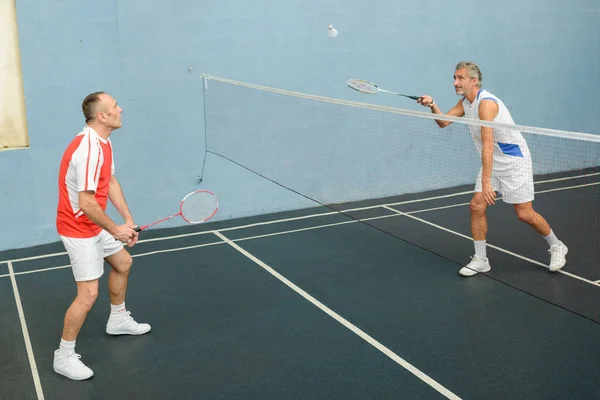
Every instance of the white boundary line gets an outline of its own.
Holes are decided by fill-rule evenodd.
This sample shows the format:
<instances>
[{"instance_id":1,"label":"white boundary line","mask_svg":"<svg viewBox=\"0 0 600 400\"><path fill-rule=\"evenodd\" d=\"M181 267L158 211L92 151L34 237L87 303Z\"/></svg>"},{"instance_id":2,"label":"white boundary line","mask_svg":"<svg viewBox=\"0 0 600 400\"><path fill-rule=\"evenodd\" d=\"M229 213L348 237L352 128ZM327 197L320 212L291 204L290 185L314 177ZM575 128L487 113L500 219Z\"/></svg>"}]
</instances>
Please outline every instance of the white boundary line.
<instances>
[{"instance_id":1,"label":"white boundary line","mask_svg":"<svg viewBox=\"0 0 600 400\"><path fill-rule=\"evenodd\" d=\"M242 254L264 269L272 275L304 298L331 317L401 366L420 379L425 383L449 399L457 400L461 399L456 395L390 350L382 344L326 306L265 263L229 239L218 231L214 231L214 234L221 238L225 242Z\"/></svg>"},{"instance_id":2,"label":"white boundary line","mask_svg":"<svg viewBox=\"0 0 600 400\"><path fill-rule=\"evenodd\" d=\"M359 220L349 220L349 221L313 226L306 228L301 228L292 230L276 232L235 239L232 241L244 241L293 233L330 227L340 225L359 222ZM217 242L213 242L178 248L153 251L145 253L133 254L132 257L141 257L151 255L185 250L217 245L226 244L222 241ZM62 269L72 267L69 263L68 265L23 271L14 273L15 276ZM360 221L399 216L396 214L387 215L360 220ZM0 278L11 276L10 274L0 275ZM214 234L215 231L208 231L206 232Z\"/></svg>"},{"instance_id":3,"label":"white boundary line","mask_svg":"<svg viewBox=\"0 0 600 400\"><path fill-rule=\"evenodd\" d=\"M418 210L407 212L402 212L386 206L383 207L394 213L386 215L355 220L351 220L340 222L313 226L305 228L301 228L258 235L233 239L234 242L252 240L262 238L313 230L354 223L402 216L406 216L436 228L464 238L468 240L473 240L468 236L411 215L414 214L470 205L469 203L451 204L450 205ZM132 257L141 257L149 255L179 251L222 244L225 242L212 242L203 244L171 249L160 250L137 254L132 255ZM517 254L508 250L487 243L488 247L496 249L505 253L543 267L548 268L546 265L540 262ZM70 267L70 265L32 270L14 273L16 275L29 274L66 268ZM574 274L561 270L556 272L558 272L590 284L600 287L600 281L592 281ZM0 278L9 276L9 274L0 275ZM217 231L207 231L207 233L214 233Z\"/></svg>"},{"instance_id":4,"label":"white boundary line","mask_svg":"<svg viewBox=\"0 0 600 400\"><path fill-rule=\"evenodd\" d=\"M420 199L369 207L368 208L383 208L393 212L394 214L320 225L284 231L258 235L235 239L234 241L242 241L268 237L335 226L357 222L361 222L380 219L401 216L406 216L439 229L462 237L472 241L472 238L441 226L411 215L414 214L462 206L466 206L470 203L463 203L418 210L407 212L401 212L390 207L390 206L407 204L422 201L456 196L472 192L461 192L456 194ZM252 224L239 227L232 227L219 230L220 232L227 231L253 226L257 226L276 223L286 221L304 219L319 216L338 214L338 211L318 214ZM212 242L209 243L178 248L153 251L149 252L132 255L132 257L140 257L150 255L191 249L220 244L224 242ZM540 262L517 254L493 245L487 244L490 247L524 260L543 267L548 268L546 265ZM600 181L586 184L559 188L549 189L537 192L538 194L597 185L600 185ZM600 286L600 281L592 281L574 274L561 270L557 272L596 286ZM55 267L19 272L14 275L27 274L65 268L69 267L70 265ZM0 264L10 262L28 261L36 259L45 258L45 256L32 257L0 262ZM179 235L175 237L193 236L193 235L214 233L216 231L205 231L189 234ZM56 253L48 256L63 255L67 253ZM366 208L361 208L357 209L348 209L352 211L357 210L368 209ZM0 278L9 276L10 274L0 275ZM341 212L348 212L348 210L344 210ZM151 240L160 240L160 238Z\"/></svg>"},{"instance_id":5,"label":"white boundary line","mask_svg":"<svg viewBox=\"0 0 600 400\"><path fill-rule=\"evenodd\" d=\"M469 236L460 233L441 226L436 224L414 216L407 213L402 212L389 207L384 207L399 214L400 215L405 216L447 232L466 239L472 241L473 239ZM487 247L493 248L500 251L520 259L527 261L531 263L548 269L547 265L538 261L525 257L505 249L486 243ZM595 282L573 274L567 272L562 270L558 270L557 272L567 275L571 277L593 285L600 287L600 284Z\"/></svg>"},{"instance_id":6,"label":"white boundary line","mask_svg":"<svg viewBox=\"0 0 600 400\"><path fill-rule=\"evenodd\" d=\"M61 269L70 267L72 265L66 265L62 266L52 267L47 268L30 270L19 272L15 272L14 274L15 276L31 274L39 272L43 272ZM10 276L10 274L6 274L4 275L0 275L0 278Z\"/></svg>"},{"instance_id":7,"label":"white boundary line","mask_svg":"<svg viewBox=\"0 0 600 400\"><path fill-rule=\"evenodd\" d=\"M219 242L213 242L196 245L177 248L160 250L152 251L144 253L137 254L133 254L132 258L158 254L162 253L166 253L186 250L193 249L215 245L225 244L220 240ZM15 276L22 275L30 274L67 268L72 267L68 263L67 265L30 270L19 272L14 273ZM0 278L6 277L11 274L6 274L4 275L0 275Z\"/></svg>"},{"instance_id":8,"label":"white boundary line","mask_svg":"<svg viewBox=\"0 0 600 400\"><path fill-rule=\"evenodd\" d=\"M380 204L369 206L346 209L338 211L333 211L269 221L260 222L232 227L220 229L218 230L222 232L280 223L299 220L326 216L344 213L380 208L384 208L387 206L392 206L408 204L441 199L472 194L472 190L470 191L458 192L449 194L397 202ZM207 231L196 232L156 238L139 240L139 244L157 241L162 241L213 233L212 229ZM20 262L67 255L67 251L42 255L1 261L0 264L8 262ZM594 173L590 174L580 175L567 178L559 178L535 182L534 184L541 184L555 182L570 179L575 179L599 175L600 173ZM535 192L538 194L595 185L600 184L600 182L596 182L588 184L551 189Z\"/></svg>"},{"instance_id":9,"label":"white boundary line","mask_svg":"<svg viewBox=\"0 0 600 400\"><path fill-rule=\"evenodd\" d=\"M205 233L213 233L223 240L222 242L214 242L180 248L160 250L133 255L133 257L137 257L185 250L227 243L255 262L302 296L363 339L442 394L449 398L460 399L445 388L362 331L337 314L268 266L237 245L233 241L242 241L317 229L364 221L400 216L405 216L447 232L472 241L470 237L414 216L410 214L413 214L454 207L465 206L470 203L463 203L419 210L404 213L387 206L382 206L395 214L347 221L266 234L230 240L218 231L209 231ZM37 369L19 294L16 282L16 275L21 275L67 268L71 266L69 265L15 273L11 261L5 261L8 267L19 315L38 399L44 399L41 383ZM547 268L545 264L487 243L489 247L540 266ZM591 281L565 271L559 270L558 272L590 284L600 287L600 281ZM540 193L590 186L600 184L596 183L574 186L567 188L549 189ZM1 278L8 275L0 275ZM234 228L225 228L229 230Z\"/></svg>"},{"instance_id":10,"label":"white boundary line","mask_svg":"<svg viewBox=\"0 0 600 400\"><path fill-rule=\"evenodd\" d=\"M589 177L596 176L600 175L600 171L599 173L593 173L581 175L570 177L557 178L553 179L535 182L533 183L536 184L542 184L546 183L562 181L572 179L577 179Z\"/></svg>"},{"instance_id":11,"label":"white boundary line","mask_svg":"<svg viewBox=\"0 0 600 400\"><path fill-rule=\"evenodd\" d=\"M408 214L419 213L438 210L456 207L469 205L471 203L462 203L458 204L454 204L445 206L441 206L432 208L416 210L408 212L405 212ZM563 190L572 189L597 185L600 185L600 182L591 183L561 188L554 188L536 192L536 194L541 194L546 193ZM390 210L390 208L385 205L380 207ZM499 200L503 198L500 196L495 199Z\"/></svg>"},{"instance_id":12,"label":"white boundary line","mask_svg":"<svg viewBox=\"0 0 600 400\"><path fill-rule=\"evenodd\" d=\"M43 400L44 396L38 371L28 330L22 305L14 271L11 262L7 262L10 277L12 284L15 299L23 335L28 357L37 397L39 400Z\"/></svg>"},{"instance_id":13,"label":"white boundary line","mask_svg":"<svg viewBox=\"0 0 600 400\"><path fill-rule=\"evenodd\" d=\"M592 183L584 184L557 188L549 189L542 191L536 192L536 194L544 193L548 193L558 191L586 187L598 185L600 185L600 182L594 182Z\"/></svg>"}]
</instances>

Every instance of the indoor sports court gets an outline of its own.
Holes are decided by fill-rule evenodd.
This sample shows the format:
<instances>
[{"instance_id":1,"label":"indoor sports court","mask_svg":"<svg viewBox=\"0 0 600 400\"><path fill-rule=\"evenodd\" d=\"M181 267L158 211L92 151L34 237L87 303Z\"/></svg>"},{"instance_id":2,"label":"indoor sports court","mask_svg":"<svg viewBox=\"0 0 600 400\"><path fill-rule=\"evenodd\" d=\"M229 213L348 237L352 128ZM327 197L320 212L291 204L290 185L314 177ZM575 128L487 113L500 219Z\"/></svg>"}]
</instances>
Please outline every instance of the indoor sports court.
<instances>
[{"instance_id":1,"label":"indoor sports court","mask_svg":"<svg viewBox=\"0 0 600 400\"><path fill-rule=\"evenodd\" d=\"M424 400L600 400L600 112L600 0L477 3L477 7L453 2L268 0L247 1L69 0L43 2L0 0L0 189L0 400L184 399L221 400Z\"/></svg>"},{"instance_id":2,"label":"indoor sports court","mask_svg":"<svg viewBox=\"0 0 600 400\"><path fill-rule=\"evenodd\" d=\"M342 213L323 207L181 228L149 231L133 249L134 265L127 301L137 318L152 324L152 332L142 337L112 337L103 332L107 311L106 274L101 281L100 297L83 328L79 347L98 373L90 380L76 383L54 373L51 368L55 337L62 327L61 318L75 293L68 258L59 244L5 252L0 255L2 342L8 344L2 354L2 363L13 361L12 376L2 385L5 398L62 398L84 399L101 398L306 399L418 399L597 398L600 394L596 379L600 365L600 273L597 237L600 172L597 168L569 177L550 177L537 184L537 207L550 216L571 246L568 265L556 274L547 271L548 256L539 237L505 216L507 205L500 203L490 212L492 272L465 279L456 273L471 254L468 220L469 195L461 188L338 206ZM556 205L568 201L589 205L569 213L556 213Z\"/></svg>"}]
</instances>

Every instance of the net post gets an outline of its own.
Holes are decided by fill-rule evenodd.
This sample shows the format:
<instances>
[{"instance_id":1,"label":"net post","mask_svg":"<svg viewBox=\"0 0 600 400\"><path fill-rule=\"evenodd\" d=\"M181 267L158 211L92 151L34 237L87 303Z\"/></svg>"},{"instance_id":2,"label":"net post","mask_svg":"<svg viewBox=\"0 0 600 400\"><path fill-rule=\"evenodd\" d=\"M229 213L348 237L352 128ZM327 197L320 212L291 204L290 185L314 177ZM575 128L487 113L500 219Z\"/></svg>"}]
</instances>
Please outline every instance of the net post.
<instances>
[{"instance_id":1,"label":"net post","mask_svg":"<svg viewBox=\"0 0 600 400\"><path fill-rule=\"evenodd\" d=\"M204 83L202 92L203 94L202 98L203 108L204 144L204 153L202 166L200 175L197 183L200 184L203 182L203 177L206 161L208 149L207 135L207 128L206 117L207 119L206 110L206 92L208 89L208 77L209 77L206 73L202 73L201 77Z\"/></svg>"}]
</instances>

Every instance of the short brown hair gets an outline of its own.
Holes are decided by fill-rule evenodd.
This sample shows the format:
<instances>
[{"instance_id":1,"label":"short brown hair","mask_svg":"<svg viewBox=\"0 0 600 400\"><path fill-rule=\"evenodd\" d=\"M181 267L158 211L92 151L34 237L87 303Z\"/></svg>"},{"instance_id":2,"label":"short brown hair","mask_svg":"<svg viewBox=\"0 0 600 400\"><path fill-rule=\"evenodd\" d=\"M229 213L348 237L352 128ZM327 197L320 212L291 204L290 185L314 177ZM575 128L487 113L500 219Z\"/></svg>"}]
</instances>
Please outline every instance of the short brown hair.
<instances>
[{"instance_id":1,"label":"short brown hair","mask_svg":"<svg viewBox=\"0 0 600 400\"><path fill-rule=\"evenodd\" d=\"M88 122L96 117L96 111L97 107L96 107L100 100L99 96L102 94L105 94L105 92L95 92L86 96L82 103L82 109L86 122Z\"/></svg>"}]
</instances>

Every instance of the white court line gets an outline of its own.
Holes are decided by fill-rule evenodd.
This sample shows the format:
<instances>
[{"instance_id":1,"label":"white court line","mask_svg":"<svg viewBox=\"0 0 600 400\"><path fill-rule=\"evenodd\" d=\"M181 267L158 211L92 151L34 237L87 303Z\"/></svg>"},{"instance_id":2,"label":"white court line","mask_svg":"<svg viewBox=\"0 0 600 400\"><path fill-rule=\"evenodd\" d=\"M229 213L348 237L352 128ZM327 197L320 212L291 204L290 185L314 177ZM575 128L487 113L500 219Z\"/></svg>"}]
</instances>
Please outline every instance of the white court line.
<instances>
[{"instance_id":1,"label":"white court line","mask_svg":"<svg viewBox=\"0 0 600 400\"><path fill-rule=\"evenodd\" d=\"M243 241L256 239L299 232L304 231L313 230L346 224L359 222L364 220L351 220L343 222L319 225L305 228L300 228L292 230L271 233L234 239L234 241ZM145 253L133 254L132 258L165 253L193 249L223 244L226 242L220 241L218 242L214 242L177 248L153 251ZM62 269L72 267L69 263L68 265L23 271L14 273L15 276ZM373 217L365 220L377 219L387 217L398 217L397 213L380 217ZM10 274L0 275L0 278L11 276ZM214 231L208 231L208 233L214 233Z\"/></svg>"},{"instance_id":2,"label":"white court line","mask_svg":"<svg viewBox=\"0 0 600 400\"><path fill-rule=\"evenodd\" d=\"M571 186L566 187L549 189L542 191L536 192L536 194L542 193L546 193L564 190L571 189L586 187L597 185L600 185L600 182L593 182L593 183Z\"/></svg>"},{"instance_id":3,"label":"white court line","mask_svg":"<svg viewBox=\"0 0 600 400\"><path fill-rule=\"evenodd\" d=\"M398 211L392 208L386 207L386 208L399 214L416 220L439 229L471 241L473 240L471 237L449 229L425 220L414 216L404 212ZM548 269L547 265L538 261L528 258L507 250L487 243L487 247L493 248L500 251L515 257L543 267ZM581 277L562 270L555 271L564 274L571 277L593 285L600 287L599 283Z\"/></svg>"},{"instance_id":4,"label":"white court line","mask_svg":"<svg viewBox=\"0 0 600 400\"><path fill-rule=\"evenodd\" d=\"M220 229L219 231L226 231L237 230L254 227L275 224L283 222L287 222L300 220L333 215L339 214L339 211L330 211L332 212L327 212L287 218L276 220L260 222L244 225ZM209 233L213 233L212 229L211 231L196 232L194 233L171 236L165 238L161 238L147 239L139 242L144 242L160 241L166 239L171 239L189 236L200 235Z\"/></svg>"},{"instance_id":5,"label":"white court line","mask_svg":"<svg viewBox=\"0 0 600 400\"><path fill-rule=\"evenodd\" d=\"M405 212L401 212L387 206L381 206L393 212L395 214L346 221L284 231L252 236L235 239L234 241L242 241L268 237L330 227L351 223L368 221L380 219L400 216L438 210L469 205L469 203L463 203ZM155 254L171 252L203 247L218 244L222 244L222 242L211 243L171 249L161 250L133 255L133 257L138 257ZM488 244L488 246L516 257L547 268L545 264L519 255L498 247ZM412 218L450 233L472 240L470 237L429 222L413 216ZM600 184L600 182L586 184L546 190L537 192L538 194L550 192L591 186ZM562 270L557 271L557 272L596 286L600 286L598 283ZM16 273L16 275L26 274L70 267L66 266L56 267L27 271ZM303 219L311 216L289 218L288 220ZM236 228L225 228L219 231L232 230ZM0 278L9 276L9 274L0 275ZM214 233L214 231L205 231L204 233ZM336 214L339 212L334 212L326 214ZM253 225L262 225L262 223L252 224ZM33 257L35 258L43 258L43 256ZM30 260L30 257L25 260ZM278 220L273 222L280 222Z\"/></svg>"},{"instance_id":6,"label":"white court line","mask_svg":"<svg viewBox=\"0 0 600 400\"><path fill-rule=\"evenodd\" d=\"M275 232L247 237L235 239L233 240L234 242L241 241L251 240L255 239L281 235L282 234L287 234L300 232L319 229L348 224L355 223L359 222L364 220L349 220L347 221L339 222L335 223L325 224L303 228L299 228L291 230L280 232ZM375 218L382 218L380 217L372 217Z\"/></svg>"},{"instance_id":7,"label":"white court line","mask_svg":"<svg viewBox=\"0 0 600 400\"><path fill-rule=\"evenodd\" d=\"M398 202L381 204L363 207L353 208L337 211L320 213L269 221L255 223L220 229L219 231L223 232L279 223L319 217L364 210L380 208L386 208L386 206L394 206L441 199L465 195L474 193L471 191L458 192L445 195L435 196ZM207 231L198 232L148 239L139 240L138 244L158 241L162 241L213 233L212 229ZM36 256L14 259L0 262L0 264L8 261L15 262L29 261L39 259L67 255L67 252L54 253ZM570 179L574 179L592 176L600 175L600 173L594 173L590 174L580 175L567 178L560 178L535 182L535 184L547 183ZM595 185L600 184L600 182L587 184L535 192L539 194L543 193Z\"/></svg>"},{"instance_id":8,"label":"white court line","mask_svg":"<svg viewBox=\"0 0 600 400\"><path fill-rule=\"evenodd\" d=\"M387 218L394 218L404 216L408 216L414 219L472 241L472 238L441 226L410 215L414 214L443 209L470 205L467 203L456 204L407 212L401 212L391 208L386 208L394 213L392 214L367 218L313 226L305 228L301 228L245 237L234 239L232 241L236 242L276 236L319 229L354 223L363 222ZM203 244L170 249L160 250L137 254L132 255L132 257L140 257L157 254L200 248L215 245L223 244L225 242L214 242ZM490 244L486 245L490 247L543 267L548 268L545 264L528 258ZM63 265L65 266L52 267L19 272L13 275L21 275L67 268L71 265ZM560 270L558 272L596 286L600 286L600 281L593 282L582 277ZM10 274L0 275L0 278L9 276ZM213 234L216 231L206 231Z\"/></svg>"},{"instance_id":9,"label":"white court line","mask_svg":"<svg viewBox=\"0 0 600 400\"><path fill-rule=\"evenodd\" d=\"M474 194L473 190L470 191L458 192L450 194L430 197L385 204L380 204L372 206L368 206L357 208L355 208L339 211L344 213L365 210L382 207L391 206L402 205L420 202L443 199L453 197ZM581 175L568 178L559 178L535 182L534 184L542 184L578 178L600 175L600 173L595 173L591 174ZM537 191L536 194L568 189L595 185L600 183L600 181L596 183L593 183L547 190L541 191Z\"/></svg>"},{"instance_id":10,"label":"white court line","mask_svg":"<svg viewBox=\"0 0 600 400\"><path fill-rule=\"evenodd\" d=\"M26 348L30 366L36 392L38 400L43 400L44 396L38 371L30 339L26 322L18 288L12 264L11 262L7 262L8 267L14 293L15 300L17 308L21 326Z\"/></svg>"},{"instance_id":11,"label":"white court line","mask_svg":"<svg viewBox=\"0 0 600 400\"><path fill-rule=\"evenodd\" d=\"M385 208L385 206L394 206L442 199L472 194L473 190L469 191L459 192L449 194L390 203L380 204L369 206L346 209L338 211L320 213L303 216L287 218L250 224L227 228L219 229L220 232L235 230L280 223L332 215L379 208ZM166 237L142 240L138 242L140 243L165 240L211 233L213 231L203 231ZM592 176L600 175L600 173L593 173L591 174L580 175L567 178L559 178L535 182L535 184L541 184L548 183L570 179L574 179ZM538 193L544 193L552 191L563 190L599 184L600 183L594 183L554 189L535 192Z\"/></svg>"},{"instance_id":12,"label":"white court line","mask_svg":"<svg viewBox=\"0 0 600 400\"><path fill-rule=\"evenodd\" d=\"M275 224L292 221L314 218L323 216L336 215L340 213L370 209L374 209L382 207L384 205L373 205L375 206L364 207L338 211L334 211L322 213L312 214L304 216L294 217L256 223L238 226L220 229L222 232L226 231L237 230L259 226ZM138 241L138 244L157 241L161 241L208 234L214 233L211 229L207 231L197 232L150 239L146 239ZM426 201L451 197L467 194L472 192L462 192L452 194L419 199L395 203L391 203L388 205L398 205ZM26 257L10 260L13 262L20 262L67 255L67 252L60 252L58 253L54 253L36 256Z\"/></svg>"},{"instance_id":13,"label":"white court line","mask_svg":"<svg viewBox=\"0 0 600 400\"><path fill-rule=\"evenodd\" d=\"M554 182L562 181L572 179L584 178L587 177L596 176L600 175L600 171L599 173L593 173L581 175L579 175L571 177L566 177L553 179L535 182L533 183L536 184L540 184Z\"/></svg>"},{"instance_id":14,"label":"white court line","mask_svg":"<svg viewBox=\"0 0 600 400\"><path fill-rule=\"evenodd\" d=\"M40 269L37 269L19 272L15 272L14 275L16 276L30 274L39 272L43 272L61 269L70 267L72 265L67 265ZM0 278L10 276L10 274L6 274L4 275L0 275Z\"/></svg>"},{"instance_id":15,"label":"white court line","mask_svg":"<svg viewBox=\"0 0 600 400\"><path fill-rule=\"evenodd\" d=\"M134 254L133 253L132 258L158 254L185 250L194 249L202 247L207 247L209 246L222 244L224 242L209 242L211 243L206 243L198 245L193 245L179 248L171 249L158 250L144 253Z\"/></svg>"},{"instance_id":16,"label":"white court line","mask_svg":"<svg viewBox=\"0 0 600 400\"><path fill-rule=\"evenodd\" d=\"M345 213L380 208L386 205L400 205L448 198L472 193L472 191L466 191L443 195L430 197L385 204L379 204L371 206L352 208L343 210L312 214L301 216L269 221L255 223L220 229L218 230L221 232L244 229L254 227L281 223L325 216L336 215L341 213ZM141 243L186 237L213 233L213 231L204 231L202 232L198 232L151 239L141 240L137 243ZM17 261L22 261L25 259L20 259Z\"/></svg>"},{"instance_id":17,"label":"white court line","mask_svg":"<svg viewBox=\"0 0 600 400\"><path fill-rule=\"evenodd\" d=\"M418 210L407 212L405 214L410 214L419 213L438 210L456 207L469 205L471 203L462 203L458 204L454 204L450 205ZM545 193L557 191L585 187L597 185L600 185L600 182L591 183L579 185L560 188L556 188L539 191L536 192L536 194L540 194ZM496 200L501 200L502 198L500 195ZM383 206L383 208L390 209L387 207ZM380 217L375 217L378 218Z\"/></svg>"},{"instance_id":18,"label":"white court line","mask_svg":"<svg viewBox=\"0 0 600 400\"><path fill-rule=\"evenodd\" d=\"M224 244L224 242L220 241L218 242L214 242L197 245L183 247L177 248L160 250L137 254L133 254L131 258L141 257L151 255L180 251L205 247L216 245ZM40 272L49 271L67 268L72 267L69 263L68 265L38 269L31 270L19 272L14 273L15 276L22 275L30 274ZM0 275L0 278L5 277L11 274L6 274L4 275Z\"/></svg>"},{"instance_id":19,"label":"white court line","mask_svg":"<svg viewBox=\"0 0 600 400\"><path fill-rule=\"evenodd\" d=\"M319 301L262 261L236 244L218 231L213 232L220 238L236 250L264 269L283 283L324 312L354 333L381 352L394 361L440 393L449 399L460 399L459 397L406 361L379 342L335 312Z\"/></svg>"}]
</instances>

